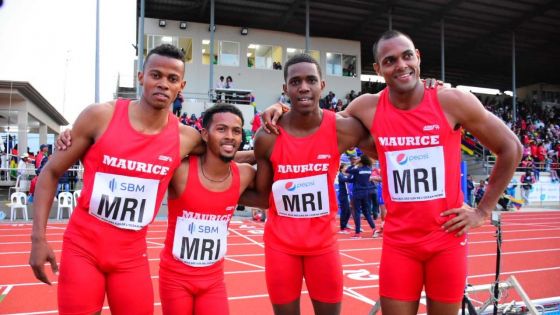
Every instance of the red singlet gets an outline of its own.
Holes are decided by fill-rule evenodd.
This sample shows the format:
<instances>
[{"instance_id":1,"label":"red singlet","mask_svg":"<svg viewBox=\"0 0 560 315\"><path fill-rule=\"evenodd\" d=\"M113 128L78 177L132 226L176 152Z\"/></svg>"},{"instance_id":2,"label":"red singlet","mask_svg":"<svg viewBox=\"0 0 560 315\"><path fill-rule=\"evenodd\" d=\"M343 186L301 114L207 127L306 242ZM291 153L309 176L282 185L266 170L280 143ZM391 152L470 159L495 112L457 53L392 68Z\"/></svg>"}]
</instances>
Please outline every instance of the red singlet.
<instances>
[{"instance_id":1,"label":"red singlet","mask_svg":"<svg viewBox=\"0 0 560 315\"><path fill-rule=\"evenodd\" d=\"M239 171L236 163L230 163L232 172L232 183L227 190L220 192L210 191L201 184L198 176L199 158L192 155L189 159L189 172L187 182L184 191L178 199L169 199L168 226L164 249L161 254L160 268L184 275L223 275L223 259L226 253L227 245L227 228L236 207L240 194L240 182Z\"/></svg>"},{"instance_id":2,"label":"red singlet","mask_svg":"<svg viewBox=\"0 0 560 315\"><path fill-rule=\"evenodd\" d=\"M280 127L281 132L277 138L270 158L274 172L273 184L270 199L270 205L269 216L266 222L264 237L265 243L273 249L293 255L319 255L336 249L336 236L337 231L335 219L338 207L333 183L337 174L340 158L337 141L335 113L323 110L323 118L319 129L311 135L301 138L294 137Z\"/></svg>"},{"instance_id":3,"label":"red singlet","mask_svg":"<svg viewBox=\"0 0 560 315\"><path fill-rule=\"evenodd\" d=\"M384 227L384 242L402 245L409 244L417 244L442 238L455 238L454 233L447 233L441 229L441 225L449 218L439 216L441 212L448 209L461 207L464 198L460 188L461 176L460 169L461 153L460 149L461 129L454 130L450 127L438 101L436 89L426 89L421 103L413 110L400 110L390 103L387 88L381 92L371 131L375 139L383 180L383 196L387 209L387 215Z\"/></svg>"}]
</instances>

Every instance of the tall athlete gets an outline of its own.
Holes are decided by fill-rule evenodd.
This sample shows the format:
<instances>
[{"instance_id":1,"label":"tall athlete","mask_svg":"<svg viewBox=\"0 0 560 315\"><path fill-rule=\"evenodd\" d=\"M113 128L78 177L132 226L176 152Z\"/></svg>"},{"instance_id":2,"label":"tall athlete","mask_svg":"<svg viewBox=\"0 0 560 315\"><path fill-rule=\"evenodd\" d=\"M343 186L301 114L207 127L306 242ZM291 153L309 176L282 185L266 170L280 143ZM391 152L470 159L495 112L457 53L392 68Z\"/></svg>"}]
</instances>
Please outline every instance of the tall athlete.
<instances>
[{"instance_id":1,"label":"tall athlete","mask_svg":"<svg viewBox=\"0 0 560 315\"><path fill-rule=\"evenodd\" d=\"M358 145L357 139L369 139L367 132L355 118L337 117L332 111L319 109L319 101L325 84L322 79L320 65L311 57L302 53L287 61L284 70L285 83L283 89L291 101L292 109L279 121L280 135L271 134L258 130L255 140L255 156L257 160L256 189L269 197L270 206L264 234L265 248L265 269L268 292L275 314L299 314L302 283L304 277L316 314L340 314L342 294L342 269L336 239L337 228L335 218L338 209L334 188L334 181L339 165L340 154L350 148Z\"/></svg>"},{"instance_id":2,"label":"tall athlete","mask_svg":"<svg viewBox=\"0 0 560 315\"><path fill-rule=\"evenodd\" d=\"M460 305L466 280L466 233L473 228L480 227L495 207L521 159L522 147L514 133L498 118L486 110L474 95L452 88L446 88L435 90L425 89L420 79L420 53L415 47L410 37L398 31L393 30L383 33L374 46L375 71L384 78L388 86L378 94L365 94L355 99L341 115L347 117L355 117L370 131L379 157L387 215L384 230L384 238L380 268L380 293L383 314L416 314L423 286L427 295L428 314L457 314ZM498 157L489 180L488 189L477 208L472 208L464 203L460 186L460 141L461 127L468 131ZM269 114L264 113L265 124L270 123ZM281 113L276 105L272 112Z\"/></svg>"},{"instance_id":3,"label":"tall athlete","mask_svg":"<svg viewBox=\"0 0 560 315\"><path fill-rule=\"evenodd\" d=\"M48 260L54 273L59 272L55 256L47 241L45 233L47 221L59 176L78 159L82 159L85 169L83 191L64 235L58 291L59 313L64 314L89 314L100 313L106 293L112 314L153 314L153 292L146 252L146 227L155 217L169 182L182 157L189 153L201 153L204 147L198 132L191 128L181 125L168 109L175 98L185 85L184 76L185 65L182 52L172 45L162 45L150 51L146 59L143 71L138 74L139 81L144 89L140 101L119 100L88 106L78 117L72 130L72 145L66 150L54 154L41 173L36 188L30 264L37 279L51 284L44 271L44 265Z\"/></svg>"},{"instance_id":4,"label":"tall athlete","mask_svg":"<svg viewBox=\"0 0 560 315\"><path fill-rule=\"evenodd\" d=\"M169 199L168 226L164 249L161 254L159 277L159 290L164 314L194 314L198 315L209 314L228 314L228 307L223 264L227 246L227 234L228 226L241 194L253 182L255 171L249 164L238 164L232 161L243 136L243 117L239 109L231 105L216 105L205 112L203 120L202 138L207 143L207 152L201 156L192 155L184 159L171 180L168 193Z\"/></svg>"}]
</instances>

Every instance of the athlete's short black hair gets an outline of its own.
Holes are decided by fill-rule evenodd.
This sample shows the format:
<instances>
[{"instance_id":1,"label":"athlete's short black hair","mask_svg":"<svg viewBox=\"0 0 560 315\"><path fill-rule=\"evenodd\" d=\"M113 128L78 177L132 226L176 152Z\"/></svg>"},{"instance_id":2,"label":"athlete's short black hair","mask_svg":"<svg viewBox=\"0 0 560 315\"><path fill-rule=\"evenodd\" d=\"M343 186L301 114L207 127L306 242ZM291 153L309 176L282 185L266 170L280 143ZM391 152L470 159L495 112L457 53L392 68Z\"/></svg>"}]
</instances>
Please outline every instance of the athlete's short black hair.
<instances>
[{"instance_id":1,"label":"athlete's short black hair","mask_svg":"<svg viewBox=\"0 0 560 315\"><path fill-rule=\"evenodd\" d=\"M203 128L208 129L212 121L214 114L221 113L231 113L238 116L241 120L241 125L244 126L244 119L241 111L237 107L230 104L219 104L213 106L206 110L203 117L202 124Z\"/></svg>"},{"instance_id":2,"label":"athlete's short black hair","mask_svg":"<svg viewBox=\"0 0 560 315\"><path fill-rule=\"evenodd\" d=\"M377 56L378 51L377 50L379 45L379 41L386 40L400 36L403 36L407 38L412 42L412 40L410 36L400 31L396 30L388 30L383 33L377 40L374 44L373 46L373 50L374 62L378 64L378 54Z\"/></svg>"},{"instance_id":3,"label":"athlete's short black hair","mask_svg":"<svg viewBox=\"0 0 560 315\"><path fill-rule=\"evenodd\" d=\"M322 77L322 73L321 68L318 62L313 57L308 54L302 53L303 54L299 54L295 55L289 59L286 63L284 67L284 77L285 81L287 80L288 72L288 68L292 65L299 63L305 62L308 63L312 63L316 65L319 74L320 80Z\"/></svg>"},{"instance_id":4,"label":"athlete's short black hair","mask_svg":"<svg viewBox=\"0 0 560 315\"><path fill-rule=\"evenodd\" d=\"M184 64L184 53L177 47L173 45L169 44L163 44L154 48L150 51L146 57L144 62L144 66L147 64L150 57L155 54L162 56L163 56L176 59L182 61Z\"/></svg>"}]
</instances>

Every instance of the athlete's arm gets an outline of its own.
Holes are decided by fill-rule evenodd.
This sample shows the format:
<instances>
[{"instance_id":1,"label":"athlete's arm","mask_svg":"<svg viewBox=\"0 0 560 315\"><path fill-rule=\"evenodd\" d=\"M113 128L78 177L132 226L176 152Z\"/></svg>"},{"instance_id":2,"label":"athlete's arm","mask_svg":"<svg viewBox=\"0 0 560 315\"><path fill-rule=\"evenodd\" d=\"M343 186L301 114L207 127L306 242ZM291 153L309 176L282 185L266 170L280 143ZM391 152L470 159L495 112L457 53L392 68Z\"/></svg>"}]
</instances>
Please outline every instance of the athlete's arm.
<instances>
[{"instance_id":1,"label":"athlete's arm","mask_svg":"<svg viewBox=\"0 0 560 315\"><path fill-rule=\"evenodd\" d=\"M167 195L168 199L175 199L179 197L183 192L186 186L186 181L188 177L189 167L189 159L184 157L179 166L175 171L173 175L168 186L168 193Z\"/></svg>"},{"instance_id":2,"label":"athlete's arm","mask_svg":"<svg viewBox=\"0 0 560 315\"><path fill-rule=\"evenodd\" d=\"M64 151L58 151L54 153L42 170L37 181L34 198L34 211L32 235L31 234L32 246L29 263L32 268L36 278L45 283L50 284L50 282L44 271L44 265L47 260L51 264L51 268L54 273L58 273L58 268L55 256L46 239L45 233L46 227L57 185L59 177L80 158L84 155L100 134L106 129L114 108L112 104L99 104L87 107L79 116L74 124L72 140L72 146Z\"/></svg>"},{"instance_id":3,"label":"athlete's arm","mask_svg":"<svg viewBox=\"0 0 560 315\"><path fill-rule=\"evenodd\" d=\"M446 116L452 127L462 126L473 135L485 146L497 156L496 163L493 169L483 198L474 211L470 211L470 207L464 206L458 209L451 209L442 213L442 215L457 214L457 216L444 224L443 228L449 231L457 231L457 235L462 235L471 228L480 226L495 207L502 193L509 183L521 159L522 153L522 146L514 133L497 117L485 109L473 94L454 89L443 89L438 92L438 98Z\"/></svg>"},{"instance_id":4,"label":"athlete's arm","mask_svg":"<svg viewBox=\"0 0 560 315\"><path fill-rule=\"evenodd\" d=\"M241 194L247 190L256 188L255 187L255 180L256 170L250 164L244 163L237 163L240 175L240 194Z\"/></svg>"},{"instance_id":5,"label":"athlete's arm","mask_svg":"<svg viewBox=\"0 0 560 315\"><path fill-rule=\"evenodd\" d=\"M379 97L379 94L364 94L354 99L344 110L336 114L345 117L353 117L360 121L367 131L371 130L371 129Z\"/></svg>"},{"instance_id":6,"label":"athlete's arm","mask_svg":"<svg viewBox=\"0 0 560 315\"><path fill-rule=\"evenodd\" d=\"M268 204L273 178L273 170L270 157L276 139L276 135L268 134L260 128L255 135L255 149L254 151L257 164L257 168L255 180L255 189L250 189L245 191L240 198L240 204L258 207L264 209L268 208Z\"/></svg>"},{"instance_id":7,"label":"athlete's arm","mask_svg":"<svg viewBox=\"0 0 560 315\"><path fill-rule=\"evenodd\" d=\"M238 163L246 163L252 165L256 164L256 160L255 158L254 151L252 150L247 150L243 151L237 151L234 157L234 161Z\"/></svg>"},{"instance_id":8,"label":"athlete's arm","mask_svg":"<svg viewBox=\"0 0 560 315\"><path fill-rule=\"evenodd\" d=\"M372 156L377 156L372 137L362 124L356 119L352 117L344 117L338 114L336 117L337 133L338 147L340 154L351 148L357 146L366 154Z\"/></svg>"}]
</instances>

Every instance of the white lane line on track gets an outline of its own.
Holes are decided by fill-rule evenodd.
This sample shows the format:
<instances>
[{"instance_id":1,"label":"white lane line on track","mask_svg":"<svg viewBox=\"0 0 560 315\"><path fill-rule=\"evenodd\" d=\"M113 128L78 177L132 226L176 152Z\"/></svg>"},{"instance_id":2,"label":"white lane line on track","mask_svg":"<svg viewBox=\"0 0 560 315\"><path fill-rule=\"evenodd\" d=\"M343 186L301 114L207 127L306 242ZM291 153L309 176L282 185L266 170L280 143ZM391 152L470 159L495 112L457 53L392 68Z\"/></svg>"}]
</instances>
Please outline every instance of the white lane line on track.
<instances>
[{"instance_id":1,"label":"white lane line on track","mask_svg":"<svg viewBox=\"0 0 560 315\"><path fill-rule=\"evenodd\" d=\"M253 244L262 247L260 248L264 248L264 244L256 241L246 236L235 230L230 228L229 231L230 231L247 240Z\"/></svg>"},{"instance_id":2,"label":"white lane line on track","mask_svg":"<svg viewBox=\"0 0 560 315\"><path fill-rule=\"evenodd\" d=\"M265 267L258 265L242 261L236 259L232 259L232 258L227 257L224 259L230 261L245 265L250 266L261 269L265 270Z\"/></svg>"},{"instance_id":3,"label":"white lane line on track","mask_svg":"<svg viewBox=\"0 0 560 315\"><path fill-rule=\"evenodd\" d=\"M519 270L506 272L502 271L500 275L512 275L528 273L548 271L560 270L560 267L552 267L548 268L544 268L524 270ZM0 286L6 286L19 287L41 285L47 285L41 282L32 282L30 283L2 284ZM258 270L236 271L225 272L225 275L239 274L252 273L260 273L265 271L260 269ZM354 290L360 289L375 288L379 286L376 283L375 285L355 286L347 288ZM487 273L489 274L469 275L468 278L479 278L486 277L495 276L495 273ZM158 279L158 276L151 276L152 279ZM52 285L57 284L57 281L51 281ZM342 266L345 267L346 265Z\"/></svg>"},{"instance_id":4,"label":"white lane line on track","mask_svg":"<svg viewBox=\"0 0 560 315\"><path fill-rule=\"evenodd\" d=\"M342 252L340 252L340 255L344 256L357 261L361 262L365 262L365 260L360 259L356 257L346 254Z\"/></svg>"}]
</instances>

